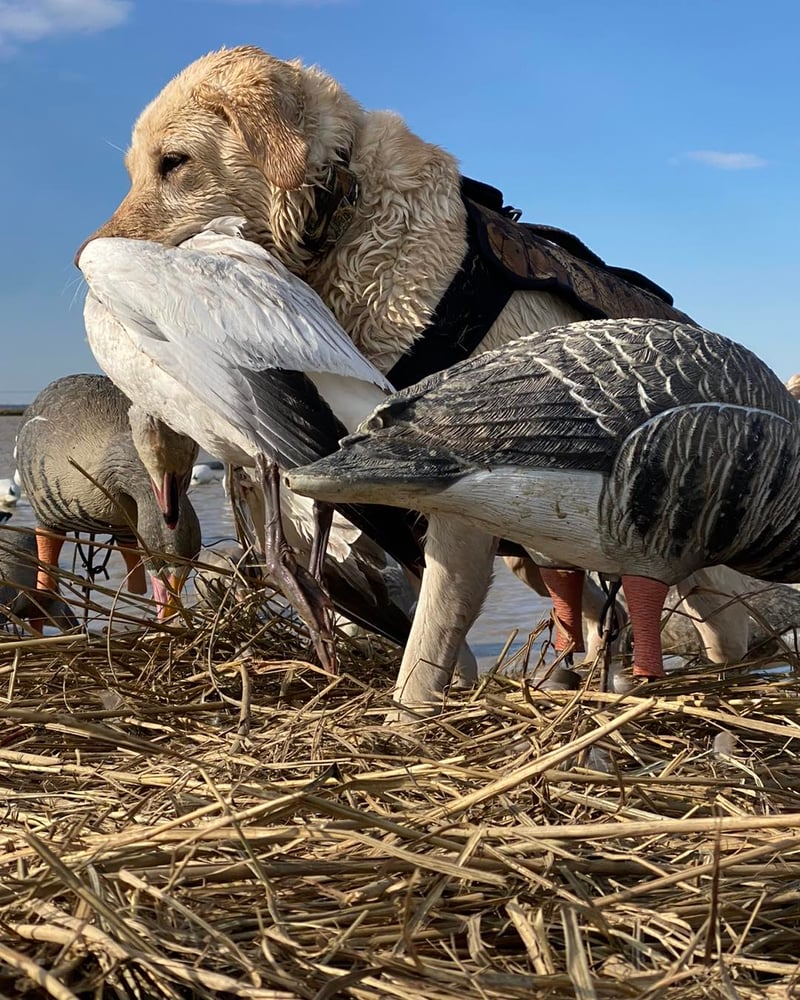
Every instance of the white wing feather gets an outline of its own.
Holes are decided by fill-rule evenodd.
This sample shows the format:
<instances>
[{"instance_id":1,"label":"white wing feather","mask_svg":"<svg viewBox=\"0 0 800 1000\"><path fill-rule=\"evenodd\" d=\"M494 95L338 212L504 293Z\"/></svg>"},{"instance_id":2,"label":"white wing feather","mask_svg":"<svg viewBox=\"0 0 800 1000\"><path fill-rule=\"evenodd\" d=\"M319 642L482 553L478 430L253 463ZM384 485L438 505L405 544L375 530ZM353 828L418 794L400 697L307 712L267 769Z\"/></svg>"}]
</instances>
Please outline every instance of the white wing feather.
<instances>
[{"instance_id":1,"label":"white wing feather","mask_svg":"<svg viewBox=\"0 0 800 1000\"><path fill-rule=\"evenodd\" d=\"M350 431L392 388L383 375L360 353L315 292L259 246L235 236L237 220L225 218L176 248L145 241L116 238L92 240L82 252L79 264L90 287L84 311L88 340L102 368L130 398L180 432L194 436L203 447L221 457L225 447L253 456L259 452L277 454L282 464L300 464L336 446L330 419L303 408L301 399L281 380L287 372L303 372L314 382L333 411Z\"/></svg>"},{"instance_id":2,"label":"white wing feather","mask_svg":"<svg viewBox=\"0 0 800 1000\"><path fill-rule=\"evenodd\" d=\"M235 364L255 370L274 369L335 374L367 381L389 393L393 389L383 374L362 355L315 292L259 246L234 236L202 233L176 248L139 240L103 238L90 242L81 254L80 266L95 296L107 305L124 322L136 322L143 334L181 344L197 338L224 354Z\"/></svg>"}]
</instances>

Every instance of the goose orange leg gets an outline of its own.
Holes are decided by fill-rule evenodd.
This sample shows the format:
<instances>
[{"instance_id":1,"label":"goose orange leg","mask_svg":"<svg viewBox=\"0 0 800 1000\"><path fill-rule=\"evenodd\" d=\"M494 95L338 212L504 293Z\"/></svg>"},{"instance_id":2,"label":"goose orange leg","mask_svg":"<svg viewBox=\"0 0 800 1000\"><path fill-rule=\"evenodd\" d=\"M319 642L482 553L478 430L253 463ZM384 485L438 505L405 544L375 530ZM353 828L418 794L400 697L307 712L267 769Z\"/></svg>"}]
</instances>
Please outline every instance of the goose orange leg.
<instances>
[{"instance_id":1,"label":"goose orange leg","mask_svg":"<svg viewBox=\"0 0 800 1000\"><path fill-rule=\"evenodd\" d=\"M141 561L140 553L136 549L121 545L120 552L124 560L127 572L126 581L127 588L130 593L139 594L145 594L147 591L147 580L144 567Z\"/></svg>"},{"instance_id":2,"label":"goose orange leg","mask_svg":"<svg viewBox=\"0 0 800 1000\"><path fill-rule=\"evenodd\" d=\"M56 577L49 567L58 567L58 563L60 552L66 539L64 534L37 528L36 533L37 554L39 565L37 576L37 589L47 591L57 592L58 587Z\"/></svg>"},{"instance_id":3,"label":"goose orange leg","mask_svg":"<svg viewBox=\"0 0 800 1000\"><path fill-rule=\"evenodd\" d=\"M582 611L583 589L585 574L583 570L546 568L540 567L541 576L553 602L553 609L556 625L556 636L555 649L558 654L572 646L574 652L581 652L585 650L582 625Z\"/></svg>"},{"instance_id":4,"label":"goose orange leg","mask_svg":"<svg viewBox=\"0 0 800 1000\"><path fill-rule=\"evenodd\" d=\"M50 567L58 567L58 563L60 552L66 539L66 535L37 527L36 532L37 556L39 564L37 575L36 589L44 592L57 593L58 589L57 579ZM29 624L31 630L40 634L44 631L45 617L30 617Z\"/></svg>"},{"instance_id":5,"label":"goose orange leg","mask_svg":"<svg viewBox=\"0 0 800 1000\"><path fill-rule=\"evenodd\" d=\"M634 676L653 679L665 676L660 632L661 616L668 589L667 585L651 578L624 575L621 577L623 590L627 601L634 642L634 661L633 672Z\"/></svg>"}]
</instances>

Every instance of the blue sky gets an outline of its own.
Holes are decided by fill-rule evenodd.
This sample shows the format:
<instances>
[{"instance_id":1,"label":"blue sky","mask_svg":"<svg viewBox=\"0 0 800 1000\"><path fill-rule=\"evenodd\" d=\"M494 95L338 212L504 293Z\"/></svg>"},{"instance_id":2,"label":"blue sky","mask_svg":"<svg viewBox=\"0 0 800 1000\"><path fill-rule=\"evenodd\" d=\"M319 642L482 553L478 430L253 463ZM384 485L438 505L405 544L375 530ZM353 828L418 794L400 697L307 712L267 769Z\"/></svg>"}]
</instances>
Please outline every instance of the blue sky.
<instances>
[{"instance_id":1,"label":"blue sky","mask_svg":"<svg viewBox=\"0 0 800 1000\"><path fill-rule=\"evenodd\" d=\"M27 401L51 379L74 371L96 371L81 325L83 293L71 257L86 235L109 216L128 188L122 158L137 113L175 73L201 54L224 45L255 43L280 58L299 57L332 73L365 107L395 109L425 138L454 152L465 173L501 187L525 219L569 228L609 262L641 270L672 292L678 305L702 323L750 346L784 378L800 369L794 311L800 297L800 135L798 131L800 6L795 0L717 0L281 0L0 0L0 99L3 113L0 167L4 237L0 242L0 401Z\"/></svg>"}]
</instances>

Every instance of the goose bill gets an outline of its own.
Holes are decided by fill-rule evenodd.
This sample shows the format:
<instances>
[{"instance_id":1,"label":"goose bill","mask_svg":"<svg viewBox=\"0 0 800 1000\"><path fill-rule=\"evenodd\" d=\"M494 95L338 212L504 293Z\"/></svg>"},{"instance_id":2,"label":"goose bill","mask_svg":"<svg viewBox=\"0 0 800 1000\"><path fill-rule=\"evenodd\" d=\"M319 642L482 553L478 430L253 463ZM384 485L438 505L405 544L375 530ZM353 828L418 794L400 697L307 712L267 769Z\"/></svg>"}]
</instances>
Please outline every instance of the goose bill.
<instances>
[{"instance_id":1,"label":"goose bill","mask_svg":"<svg viewBox=\"0 0 800 1000\"><path fill-rule=\"evenodd\" d=\"M154 602L159 606L157 616L159 620L165 620L178 612L182 606L180 596L188 575L188 570L173 570L163 575L151 574L151 582Z\"/></svg>"},{"instance_id":2,"label":"goose bill","mask_svg":"<svg viewBox=\"0 0 800 1000\"><path fill-rule=\"evenodd\" d=\"M175 529L178 521L180 496L184 489L184 477L174 472L165 472L160 486L152 479L153 492L165 522L171 530Z\"/></svg>"}]
</instances>

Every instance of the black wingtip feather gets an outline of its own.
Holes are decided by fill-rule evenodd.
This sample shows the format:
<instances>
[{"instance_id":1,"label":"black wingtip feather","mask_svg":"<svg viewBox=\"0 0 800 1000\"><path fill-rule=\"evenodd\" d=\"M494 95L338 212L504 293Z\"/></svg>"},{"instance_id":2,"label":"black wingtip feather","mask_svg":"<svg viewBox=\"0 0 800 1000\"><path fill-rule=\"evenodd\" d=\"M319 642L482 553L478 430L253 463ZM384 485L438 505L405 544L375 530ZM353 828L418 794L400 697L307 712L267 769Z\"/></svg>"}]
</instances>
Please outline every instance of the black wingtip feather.
<instances>
[{"instance_id":1,"label":"black wingtip feather","mask_svg":"<svg viewBox=\"0 0 800 1000\"><path fill-rule=\"evenodd\" d=\"M425 565L421 539L424 533L424 520L420 515L404 509L380 505L349 505L336 505L336 510L363 531L403 566L419 574Z\"/></svg>"}]
</instances>

